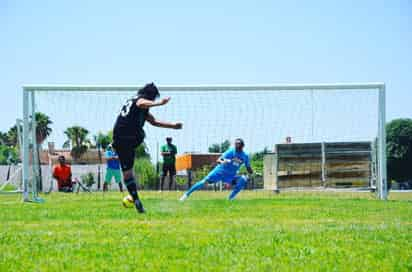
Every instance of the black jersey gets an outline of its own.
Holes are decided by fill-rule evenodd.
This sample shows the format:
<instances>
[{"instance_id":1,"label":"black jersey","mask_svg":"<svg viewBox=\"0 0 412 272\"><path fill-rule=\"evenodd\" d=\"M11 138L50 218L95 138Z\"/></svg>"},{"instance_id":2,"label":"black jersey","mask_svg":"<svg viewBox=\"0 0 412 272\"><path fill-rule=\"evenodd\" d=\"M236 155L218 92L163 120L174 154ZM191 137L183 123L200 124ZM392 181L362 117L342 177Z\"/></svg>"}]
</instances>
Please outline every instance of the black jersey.
<instances>
[{"instance_id":1,"label":"black jersey","mask_svg":"<svg viewBox=\"0 0 412 272\"><path fill-rule=\"evenodd\" d=\"M114 141L131 141L139 144L144 140L145 134L143 128L149 109L144 109L137 107L136 102L141 97L135 96L126 101L124 105L122 106L119 114L117 118L114 126L113 135Z\"/></svg>"}]
</instances>

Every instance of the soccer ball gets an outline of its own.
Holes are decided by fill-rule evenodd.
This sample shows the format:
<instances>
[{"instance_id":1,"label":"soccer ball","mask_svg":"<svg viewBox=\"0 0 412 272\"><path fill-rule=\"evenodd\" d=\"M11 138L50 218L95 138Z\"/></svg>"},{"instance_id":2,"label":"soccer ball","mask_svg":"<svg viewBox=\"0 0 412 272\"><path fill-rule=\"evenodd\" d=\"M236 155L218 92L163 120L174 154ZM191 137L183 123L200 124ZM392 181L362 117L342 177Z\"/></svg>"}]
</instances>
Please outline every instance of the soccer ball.
<instances>
[{"instance_id":1,"label":"soccer ball","mask_svg":"<svg viewBox=\"0 0 412 272\"><path fill-rule=\"evenodd\" d=\"M132 196L128 195L124 197L122 201L123 206L126 208L130 208L134 207L134 202Z\"/></svg>"}]
</instances>

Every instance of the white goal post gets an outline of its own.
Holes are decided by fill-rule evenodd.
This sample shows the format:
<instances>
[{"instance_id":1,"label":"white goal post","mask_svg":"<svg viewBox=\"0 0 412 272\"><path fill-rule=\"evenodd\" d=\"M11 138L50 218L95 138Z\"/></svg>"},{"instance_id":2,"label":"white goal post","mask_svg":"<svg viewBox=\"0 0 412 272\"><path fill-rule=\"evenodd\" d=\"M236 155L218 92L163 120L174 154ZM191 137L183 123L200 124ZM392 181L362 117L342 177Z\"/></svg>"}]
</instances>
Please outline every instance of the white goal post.
<instances>
[{"instance_id":1,"label":"white goal post","mask_svg":"<svg viewBox=\"0 0 412 272\"><path fill-rule=\"evenodd\" d=\"M353 138L371 141L377 140L377 164L376 185L378 199L387 199L385 115L385 83L334 83L332 84L278 84L256 85L162 85L158 86L160 93L177 97L174 105L168 105L156 113L162 116L170 116L177 120L193 118L185 122L191 124L180 140L185 152L198 151L207 152L204 147L220 140L237 137L245 137L252 151L256 151L263 146L271 148L279 142L280 137L291 136L302 142L322 141L324 137L330 140L337 138L344 140ZM130 94L134 94L143 85L23 85L23 176L24 200L30 200L30 189L33 197L37 197L36 172L38 161L36 134L35 111L47 111L48 105L56 107L56 112L59 107L56 103L77 98L78 103L88 103L91 108L90 112L101 111L101 101L116 104L116 108L121 108L117 98L126 99ZM151 147L158 144L159 139L153 139L166 135L151 129L148 134ZM365 125L371 126L374 134L363 138L362 130ZM80 113L75 104L72 114L77 114L78 119L87 118L88 112ZM85 101L80 96L91 97L97 94L101 96ZM50 100L54 95L62 95L62 99ZM116 112L111 112L112 124L115 120ZM331 114L335 109L342 111L338 114ZM349 116L355 109L357 117ZM230 124L237 121L239 128ZM253 104L249 111L247 107L248 103ZM222 129L227 129L220 135ZM373 101L368 104L370 97ZM52 119L58 118L52 115Z\"/></svg>"}]
</instances>

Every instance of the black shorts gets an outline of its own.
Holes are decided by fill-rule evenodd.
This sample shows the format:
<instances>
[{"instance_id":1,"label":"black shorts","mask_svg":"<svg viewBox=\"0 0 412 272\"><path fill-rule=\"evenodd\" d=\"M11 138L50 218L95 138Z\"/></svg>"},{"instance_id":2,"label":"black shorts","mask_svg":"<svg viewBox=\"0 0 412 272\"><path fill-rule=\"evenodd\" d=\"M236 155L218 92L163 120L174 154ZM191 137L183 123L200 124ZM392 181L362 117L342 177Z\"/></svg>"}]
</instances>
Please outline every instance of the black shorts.
<instances>
[{"instance_id":1,"label":"black shorts","mask_svg":"<svg viewBox=\"0 0 412 272\"><path fill-rule=\"evenodd\" d=\"M175 176L176 174L176 168L174 164L173 165L163 164L162 175L163 176L167 176L168 172L170 176Z\"/></svg>"},{"instance_id":2,"label":"black shorts","mask_svg":"<svg viewBox=\"0 0 412 272\"><path fill-rule=\"evenodd\" d=\"M140 143L136 143L135 141L131 142L132 141L116 141L114 142L113 143L113 147L117 153L119 157L119 160L121 165L122 171L126 171L132 169L133 169L135 156L135 151L137 147Z\"/></svg>"}]
</instances>

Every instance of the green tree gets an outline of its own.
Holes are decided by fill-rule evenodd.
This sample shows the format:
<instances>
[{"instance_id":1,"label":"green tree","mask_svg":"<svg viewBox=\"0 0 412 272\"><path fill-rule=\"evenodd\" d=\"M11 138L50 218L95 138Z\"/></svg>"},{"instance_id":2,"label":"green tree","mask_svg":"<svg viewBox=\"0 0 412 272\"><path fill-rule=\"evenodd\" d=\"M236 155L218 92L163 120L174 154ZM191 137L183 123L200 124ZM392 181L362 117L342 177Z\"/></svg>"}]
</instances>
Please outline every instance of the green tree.
<instances>
[{"instance_id":1,"label":"green tree","mask_svg":"<svg viewBox=\"0 0 412 272\"><path fill-rule=\"evenodd\" d=\"M8 138L7 133L1 132L0 133L0 145L8 145Z\"/></svg>"},{"instance_id":2,"label":"green tree","mask_svg":"<svg viewBox=\"0 0 412 272\"><path fill-rule=\"evenodd\" d=\"M35 115L36 128L36 132L37 152L38 160L40 163L40 146L51 133L52 131L51 124L53 123L48 115L45 114L40 112L36 112ZM43 187L42 172L41 165L39 162L38 169L39 177L39 181L38 186L39 184L39 190L42 191ZM13 132L17 140L17 127L15 126L11 129L14 129ZM17 145L17 141L16 139L16 143Z\"/></svg>"},{"instance_id":3,"label":"green tree","mask_svg":"<svg viewBox=\"0 0 412 272\"><path fill-rule=\"evenodd\" d=\"M150 155L148 151L148 148L145 142L141 143L136 149L135 156L137 159L141 158L145 158L150 160Z\"/></svg>"},{"instance_id":4,"label":"green tree","mask_svg":"<svg viewBox=\"0 0 412 272\"><path fill-rule=\"evenodd\" d=\"M12 127L11 127L7 133L6 139L6 143L4 143L8 146L17 146L18 144L18 139L17 126L15 125Z\"/></svg>"},{"instance_id":5,"label":"green tree","mask_svg":"<svg viewBox=\"0 0 412 272\"><path fill-rule=\"evenodd\" d=\"M408 180L412 179L412 119L396 119L386 124L387 142L387 161L388 179L389 181L393 180L400 181Z\"/></svg>"},{"instance_id":6,"label":"green tree","mask_svg":"<svg viewBox=\"0 0 412 272\"><path fill-rule=\"evenodd\" d=\"M91 143L89 139L87 138L89 133L90 132L86 129L82 127L78 126L74 126L67 128L64 133L67 137L66 141L63 145L64 148L70 148L71 146L71 154L74 159L74 160L78 160L84 153L86 153Z\"/></svg>"},{"instance_id":7,"label":"green tree","mask_svg":"<svg viewBox=\"0 0 412 272\"><path fill-rule=\"evenodd\" d=\"M52 128L50 127L53 122L51 121L50 117L45 114L40 112L36 112L35 114L36 128L36 139L38 144L42 144L47 137L51 134L52 130Z\"/></svg>"},{"instance_id":8,"label":"green tree","mask_svg":"<svg viewBox=\"0 0 412 272\"><path fill-rule=\"evenodd\" d=\"M268 148L266 146L263 150L258 152L254 153L251 154L251 160L254 161L263 161L264 155L269 153L270 152Z\"/></svg>"},{"instance_id":9,"label":"green tree","mask_svg":"<svg viewBox=\"0 0 412 272\"><path fill-rule=\"evenodd\" d=\"M4 145L0 145L0 164L3 165L16 162L18 158L18 152L16 147L13 147Z\"/></svg>"},{"instance_id":10,"label":"green tree","mask_svg":"<svg viewBox=\"0 0 412 272\"><path fill-rule=\"evenodd\" d=\"M266 146L263 150L255 153L251 153L249 157L250 157L250 163L254 173L257 173L262 174L263 172L263 163L264 155L269 153L270 152L268 148ZM242 174L246 174L247 172L246 167L243 165L240 170L241 175Z\"/></svg>"},{"instance_id":11,"label":"green tree","mask_svg":"<svg viewBox=\"0 0 412 272\"><path fill-rule=\"evenodd\" d=\"M106 149L108 145L112 142L112 133L110 130L107 134L100 132L96 135L94 136L94 140L96 147L100 146L101 148Z\"/></svg>"},{"instance_id":12,"label":"green tree","mask_svg":"<svg viewBox=\"0 0 412 272\"><path fill-rule=\"evenodd\" d=\"M217 143L211 145L208 149L209 152L212 153L222 153L224 152L229 148L231 144L229 140L225 140L225 141L219 144Z\"/></svg>"},{"instance_id":13,"label":"green tree","mask_svg":"<svg viewBox=\"0 0 412 272\"><path fill-rule=\"evenodd\" d=\"M135 174L138 179L140 187L141 186L147 188L156 188L158 182L158 178L155 167L151 162L149 158L146 158L142 157L135 160L134 169Z\"/></svg>"}]
</instances>

